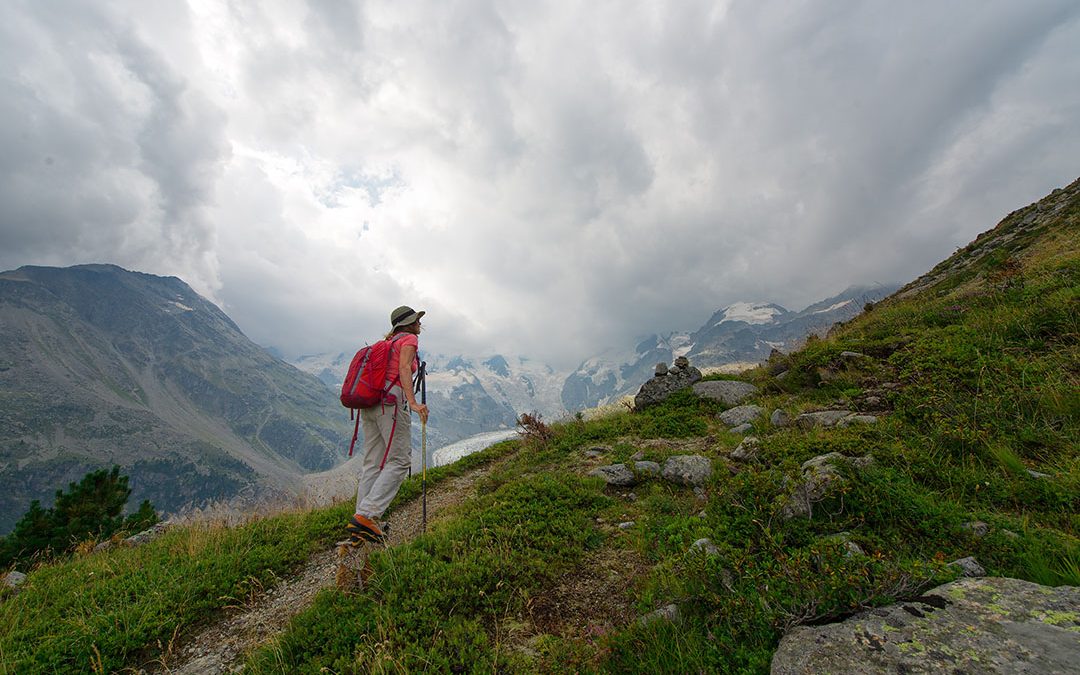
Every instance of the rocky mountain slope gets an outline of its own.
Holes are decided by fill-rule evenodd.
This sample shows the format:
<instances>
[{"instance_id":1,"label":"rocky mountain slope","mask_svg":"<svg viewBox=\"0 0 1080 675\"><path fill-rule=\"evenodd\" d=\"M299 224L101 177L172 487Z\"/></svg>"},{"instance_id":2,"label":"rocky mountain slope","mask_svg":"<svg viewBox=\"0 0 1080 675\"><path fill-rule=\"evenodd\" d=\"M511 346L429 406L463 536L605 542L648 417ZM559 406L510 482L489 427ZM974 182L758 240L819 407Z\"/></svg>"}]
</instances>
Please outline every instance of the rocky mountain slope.
<instances>
[{"instance_id":1,"label":"rocky mountain slope","mask_svg":"<svg viewBox=\"0 0 1080 675\"><path fill-rule=\"evenodd\" d=\"M337 464L348 429L338 401L318 380L277 359L249 340L222 311L178 279L131 272L109 265L84 265L70 268L25 267L0 274L0 479L6 488L0 496L0 532L7 531L34 498L49 502L56 489L96 468L118 463L131 478L133 504L145 498L168 512L191 502L293 490L299 475Z\"/></svg>"},{"instance_id":2,"label":"rocky mountain slope","mask_svg":"<svg viewBox=\"0 0 1080 675\"><path fill-rule=\"evenodd\" d=\"M739 302L718 310L696 331L647 336L632 349L613 349L588 359L567 377L561 395L563 405L570 411L604 404L633 393L652 376L655 365L660 362L671 363L676 357L687 356L696 368L711 368L737 363L756 364L767 358L773 349L788 352L798 347L811 335L822 335L837 322L849 320L863 311L865 305L881 299L896 290L896 285L852 286L837 295L815 303L798 312L792 312L776 304Z\"/></svg>"}]
</instances>

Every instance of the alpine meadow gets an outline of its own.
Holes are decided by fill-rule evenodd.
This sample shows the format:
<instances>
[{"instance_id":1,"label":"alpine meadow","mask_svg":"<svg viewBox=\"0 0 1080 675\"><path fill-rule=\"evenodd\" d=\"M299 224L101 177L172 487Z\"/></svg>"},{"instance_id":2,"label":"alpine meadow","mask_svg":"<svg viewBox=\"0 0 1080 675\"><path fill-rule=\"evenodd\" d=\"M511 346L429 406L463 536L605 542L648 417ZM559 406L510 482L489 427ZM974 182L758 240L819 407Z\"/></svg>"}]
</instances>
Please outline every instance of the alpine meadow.
<instances>
[{"instance_id":1,"label":"alpine meadow","mask_svg":"<svg viewBox=\"0 0 1080 675\"><path fill-rule=\"evenodd\" d=\"M425 532L416 527L422 476L408 478L388 513L406 532L369 555L360 583L334 583L332 551L352 510L351 502L250 516L240 525L206 521L175 525L142 546L83 547L33 568L17 590L0 590L0 672L211 672L243 666L243 673L570 672L818 672L859 667L918 672L1031 668L1051 672L1080 649L1080 373L1080 180L1016 212L922 276L791 354L776 352L758 366L735 375L713 374L657 403L552 421L522 414L517 437L425 474L431 504ZM221 627L267 605L284 596L273 629L251 629L228 654L213 651ZM984 594L989 618L954 633L933 628L947 613L973 605ZM1021 624L1045 637L1017 644L1011 634L979 631ZM1016 596L1007 584L1021 584L1049 608ZM302 594L298 578L314 579Z\"/></svg>"}]
</instances>

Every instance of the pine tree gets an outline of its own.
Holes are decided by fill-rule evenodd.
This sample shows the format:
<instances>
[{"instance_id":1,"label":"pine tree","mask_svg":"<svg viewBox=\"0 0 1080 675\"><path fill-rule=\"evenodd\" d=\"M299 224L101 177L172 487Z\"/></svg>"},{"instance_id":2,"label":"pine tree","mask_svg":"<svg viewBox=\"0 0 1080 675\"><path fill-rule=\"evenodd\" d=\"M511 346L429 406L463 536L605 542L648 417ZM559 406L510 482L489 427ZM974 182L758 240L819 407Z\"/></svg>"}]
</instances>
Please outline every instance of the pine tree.
<instances>
[{"instance_id":1,"label":"pine tree","mask_svg":"<svg viewBox=\"0 0 1080 675\"><path fill-rule=\"evenodd\" d=\"M92 538L104 539L121 530L140 531L157 522L158 516L149 500L144 500L137 512L126 518L121 514L131 492L128 486L128 477L120 474L119 466L114 466L111 471L103 469L89 473L78 483L69 483L68 491L57 490L55 506L45 510L35 499L26 514L19 520L11 534L0 542L0 568L16 560L26 560L40 553L48 556L68 551L81 541Z\"/></svg>"}]
</instances>

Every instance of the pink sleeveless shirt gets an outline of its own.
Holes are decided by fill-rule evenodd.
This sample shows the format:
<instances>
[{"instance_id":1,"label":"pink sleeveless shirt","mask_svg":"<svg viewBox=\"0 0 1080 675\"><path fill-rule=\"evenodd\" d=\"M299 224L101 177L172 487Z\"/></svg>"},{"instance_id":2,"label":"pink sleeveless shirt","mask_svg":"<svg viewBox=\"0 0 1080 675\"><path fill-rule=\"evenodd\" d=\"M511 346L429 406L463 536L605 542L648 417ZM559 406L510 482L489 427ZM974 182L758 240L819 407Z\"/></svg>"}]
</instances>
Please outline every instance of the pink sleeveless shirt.
<instances>
[{"instance_id":1,"label":"pink sleeveless shirt","mask_svg":"<svg viewBox=\"0 0 1080 675\"><path fill-rule=\"evenodd\" d=\"M400 365L400 355L402 350L405 345L411 345L417 349L417 356L410 368L410 373L414 373L417 369L418 365L418 336L410 333L397 334L393 341L391 351L387 365L387 380L394 381L397 379Z\"/></svg>"}]
</instances>

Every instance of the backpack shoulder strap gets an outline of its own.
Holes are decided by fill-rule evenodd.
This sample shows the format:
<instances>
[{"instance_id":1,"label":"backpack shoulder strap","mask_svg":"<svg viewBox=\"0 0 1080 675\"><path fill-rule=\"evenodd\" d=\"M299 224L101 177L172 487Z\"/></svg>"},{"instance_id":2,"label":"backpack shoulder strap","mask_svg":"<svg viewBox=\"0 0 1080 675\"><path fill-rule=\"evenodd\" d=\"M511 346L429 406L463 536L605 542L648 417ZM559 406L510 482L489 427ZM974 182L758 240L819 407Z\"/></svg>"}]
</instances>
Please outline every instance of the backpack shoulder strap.
<instances>
[{"instance_id":1,"label":"backpack shoulder strap","mask_svg":"<svg viewBox=\"0 0 1080 675\"><path fill-rule=\"evenodd\" d=\"M389 352L391 355L396 347L396 343L398 339L409 334L410 333L397 333L387 340L389 343ZM390 385L388 386L387 391L395 384L400 384L400 377L399 372L394 372L389 376ZM389 356L387 361L389 364Z\"/></svg>"}]
</instances>

